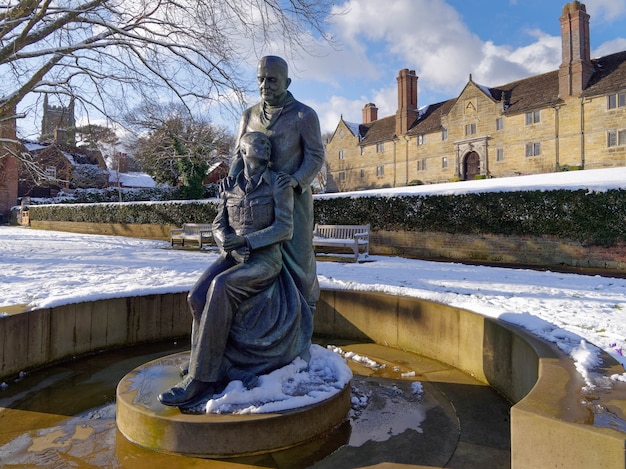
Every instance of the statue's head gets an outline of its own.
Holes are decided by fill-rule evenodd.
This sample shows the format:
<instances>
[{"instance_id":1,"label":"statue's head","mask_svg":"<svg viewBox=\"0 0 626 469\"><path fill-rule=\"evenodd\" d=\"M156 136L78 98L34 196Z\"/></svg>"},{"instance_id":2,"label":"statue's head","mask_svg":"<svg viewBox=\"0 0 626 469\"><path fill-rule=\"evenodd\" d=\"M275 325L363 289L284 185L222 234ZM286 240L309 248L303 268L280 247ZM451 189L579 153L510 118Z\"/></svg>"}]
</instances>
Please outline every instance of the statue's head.
<instances>
[{"instance_id":1,"label":"statue's head","mask_svg":"<svg viewBox=\"0 0 626 469\"><path fill-rule=\"evenodd\" d=\"M270 105L280 105L287 94L287 89L292 81L288 76L288 66L285 60L277 56L265 56L259 60L257 72L257 80L262 101Z\"/></svg>"},{"instance_id":2,"label":"statue's head","mask_svg":"<svg viewBox=\"0 0 626 469\"><path fill-rule=\"evenodd\" d=\"M269 165L271 150L271 146L270 141L267 135L261 132L247 132L241 137L239 145L241 154L244 159L244 162L249 162L252 160L256 160L257 164Z\"/></svg>"}]
</instances>

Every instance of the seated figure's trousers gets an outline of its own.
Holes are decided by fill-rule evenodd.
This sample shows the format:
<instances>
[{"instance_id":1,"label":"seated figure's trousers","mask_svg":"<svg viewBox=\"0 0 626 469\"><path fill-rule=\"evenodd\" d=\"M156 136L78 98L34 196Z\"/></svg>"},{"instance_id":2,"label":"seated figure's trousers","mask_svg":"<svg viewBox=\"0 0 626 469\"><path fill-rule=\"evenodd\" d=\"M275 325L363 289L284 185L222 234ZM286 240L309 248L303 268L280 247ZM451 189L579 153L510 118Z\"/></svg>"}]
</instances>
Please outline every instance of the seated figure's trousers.
<instances>
[{"instance_id":1,"label":"seated figure's trousers","mask_svg":"<svg viewBox=\"0 0 626 469\"><path fill-rule=\"evenodd\" d=\"M233 318L242 302L263 291L275 281L282 268L282 260L275 249L253 251L246 263L236 263L230 255L222 255L203 273L188 295L188 302L193 318L189 374L192 378L207 382L217 382L223 379L230 365L224 355L229 341L229 335Z\"/></svg>"}]
</instances>

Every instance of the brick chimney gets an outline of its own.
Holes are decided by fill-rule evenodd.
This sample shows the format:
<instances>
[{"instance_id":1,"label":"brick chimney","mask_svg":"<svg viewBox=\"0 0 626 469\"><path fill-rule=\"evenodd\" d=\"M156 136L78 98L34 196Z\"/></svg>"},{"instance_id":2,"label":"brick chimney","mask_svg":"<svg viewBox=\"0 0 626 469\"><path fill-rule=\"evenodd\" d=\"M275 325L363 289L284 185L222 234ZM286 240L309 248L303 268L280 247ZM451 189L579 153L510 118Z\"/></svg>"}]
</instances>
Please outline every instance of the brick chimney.
<instances>
[{"instance_id":1,"label":"brick chimney","mask_svg":"<svg viewBox=\"0 0 626 469\"><path fill-rule=\"evenodd\" d=\"M362 118L363 116L362 123L364 124L368 124L373 122L377 120L378 116L378 109L374 103L367 103L364 107L362 111Z\"/></svg>"},{"instance_id":2,"label":"brick chimney","mask_svg":"<svg viewBox=\"0 0 626 469\"><path fill-rule=\"evenodd\" d=\"M559 96L563 99L574 96L578 96L586 87L593 72L593 65L590 58L589 16L586 12L586 7L578 1L573 1L563 6L562 14L560 18L562 41L562 63L559 68Z\"/></svg>"},{"instance_id":3,"label":"brick chimney","mask_svg":"<svg viewBox=\"0 0 626 469\"><path fill-rule=\"evenodd\" d=\"M396 115L396 136L404 135L408 130L410 125L416 120L418 115L417 104L417 82L418 78L414 70L402 69L397 77L398 89L398 109Z\"/></svg>"}]
</instances>

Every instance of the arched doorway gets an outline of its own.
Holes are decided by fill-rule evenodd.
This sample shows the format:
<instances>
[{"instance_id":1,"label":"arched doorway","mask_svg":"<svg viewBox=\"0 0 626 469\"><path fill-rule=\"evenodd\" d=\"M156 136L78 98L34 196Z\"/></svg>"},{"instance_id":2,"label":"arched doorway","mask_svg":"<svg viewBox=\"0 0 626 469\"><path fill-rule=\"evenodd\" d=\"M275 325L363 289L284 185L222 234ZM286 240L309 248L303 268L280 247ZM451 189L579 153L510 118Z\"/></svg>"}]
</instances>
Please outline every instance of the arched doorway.
<instances>
[{"instance_id":1,"label":"arched doorway","mask_svg":"<svg viewBox=\"0 0 626 469\"><path fill-rule=\"evenodd\" d=\"M467 154L463 162L463 170L464 180L475 180L476 176L480 175L480 156L476 151L472 151Z\"/></svg>"}]
</instances>

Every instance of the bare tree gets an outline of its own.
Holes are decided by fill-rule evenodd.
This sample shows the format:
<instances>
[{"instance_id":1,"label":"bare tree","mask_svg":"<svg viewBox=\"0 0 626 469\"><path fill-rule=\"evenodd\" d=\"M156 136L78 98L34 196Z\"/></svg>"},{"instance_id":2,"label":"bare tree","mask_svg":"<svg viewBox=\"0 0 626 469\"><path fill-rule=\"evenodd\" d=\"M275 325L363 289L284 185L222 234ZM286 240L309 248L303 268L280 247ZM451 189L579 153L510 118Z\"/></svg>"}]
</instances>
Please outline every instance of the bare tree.
<instances>
[{"instance_id":1,"label":"bare tree","mask_svg":"<svg viewBox=\"0 0 626 469\"><path fill-rule=\"evenodd\" d=\"M239 77L237 72L242 63L254 59L276 41L283 41L286 52L306 49L308 40L327 39L324 31L333 0L0 0L0 106L0 121L24 116L15 113L28 95L35 98L46 94L73 99L84 115L96 112L114 123L129 109L144 101L153 101L160 96L174 97L189 107L202 103L205 107L211 102L229 103L242 101L247 81ZM8 153L0 151L0 158Z\"/></svg>"}]
</instances>

